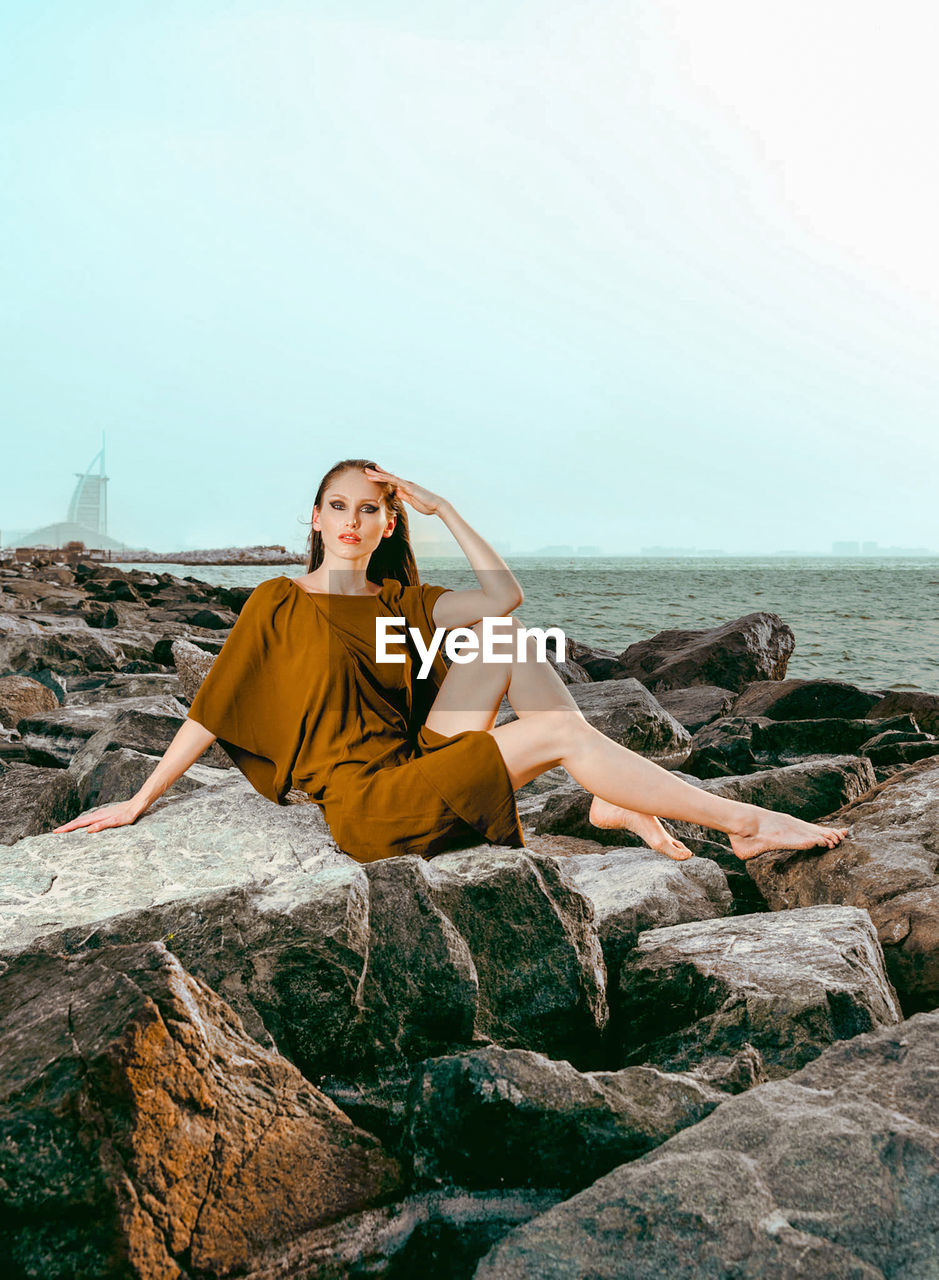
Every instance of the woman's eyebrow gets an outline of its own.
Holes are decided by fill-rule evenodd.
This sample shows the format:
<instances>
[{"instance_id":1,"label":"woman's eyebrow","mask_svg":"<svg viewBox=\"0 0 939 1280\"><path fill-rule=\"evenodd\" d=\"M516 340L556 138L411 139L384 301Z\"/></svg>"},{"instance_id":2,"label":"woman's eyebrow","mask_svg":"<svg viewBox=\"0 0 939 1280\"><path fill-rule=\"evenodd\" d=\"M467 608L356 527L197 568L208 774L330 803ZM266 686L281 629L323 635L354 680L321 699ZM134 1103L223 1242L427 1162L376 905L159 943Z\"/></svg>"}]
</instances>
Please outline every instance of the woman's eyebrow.
<instances>
[{"instance_id":1,"label":"woman's eyebrow","mask_svg":"<svg viewBox=\"0 0 939 1280\"><path fill-rule=\"evenodd\" d=\"M334 492L329 495L330 498L337 497L347 501L349 500L346 496L336 492ZM359 500L361 501L359 502L377 504L378 499L372 498Z\"/></svg>"}]
</instances>

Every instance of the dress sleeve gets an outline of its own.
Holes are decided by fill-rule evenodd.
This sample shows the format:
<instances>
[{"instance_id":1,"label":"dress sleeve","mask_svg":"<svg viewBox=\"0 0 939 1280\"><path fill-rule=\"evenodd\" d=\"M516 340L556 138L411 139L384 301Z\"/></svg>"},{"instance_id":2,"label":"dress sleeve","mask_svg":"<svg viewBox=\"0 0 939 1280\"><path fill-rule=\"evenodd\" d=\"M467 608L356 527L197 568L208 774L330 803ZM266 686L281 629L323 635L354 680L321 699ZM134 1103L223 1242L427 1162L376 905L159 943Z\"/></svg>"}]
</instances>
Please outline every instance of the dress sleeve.
<instances>
[{"instance_id":1,"label":"dress sleeve","mask_svg":"<svg viewBox=\"0 0 939 1280\"><path fill-rule=\"evenodd\" d=\"M282 803L278 764L287 745L287 725L282 722L284 699L278 693L281 645L276 624L277 611L282 599L273 582L260 584L246 600L235 623L190 706L187 716L214 734L227 754L261 794L276 803Z\"/></svg>"}]
</instances>

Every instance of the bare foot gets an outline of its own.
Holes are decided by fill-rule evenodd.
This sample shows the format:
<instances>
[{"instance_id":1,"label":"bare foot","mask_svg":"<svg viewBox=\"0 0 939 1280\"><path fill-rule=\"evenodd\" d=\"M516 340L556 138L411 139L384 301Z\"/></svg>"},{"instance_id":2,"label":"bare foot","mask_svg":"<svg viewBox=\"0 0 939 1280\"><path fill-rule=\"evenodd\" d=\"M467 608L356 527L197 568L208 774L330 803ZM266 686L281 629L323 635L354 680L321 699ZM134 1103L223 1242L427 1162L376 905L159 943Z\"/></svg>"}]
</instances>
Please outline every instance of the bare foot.
<instances>
[{"instance_id":1,"label":"bare foot","mask_svg":"<svg viewBox=\"0 0 939 1280\"><path fill-rule=\"evenodd\" d=\"M588 817L591 824L604 829L628 829L639 837L646 846L677 861L683 861L693 856L693 852L679 840L669 835L657 817L617 806L594 795Z\"/></svg>"},{"instance_id":2,"label":"bare foot","mask_svg":"<svg viewBox=\"0 0 939 1280\"><path fill-rule=\"evenodd\" d=\"M729 833L731 848L738 858L747 860L769 850L807 849L822 846L833 849L848 833L848 828L828 828L796 818L786 814L761 808L757 806L746 806L752 809L752 819L748 827L737 833Z\"/></svg>"}]
</instances>

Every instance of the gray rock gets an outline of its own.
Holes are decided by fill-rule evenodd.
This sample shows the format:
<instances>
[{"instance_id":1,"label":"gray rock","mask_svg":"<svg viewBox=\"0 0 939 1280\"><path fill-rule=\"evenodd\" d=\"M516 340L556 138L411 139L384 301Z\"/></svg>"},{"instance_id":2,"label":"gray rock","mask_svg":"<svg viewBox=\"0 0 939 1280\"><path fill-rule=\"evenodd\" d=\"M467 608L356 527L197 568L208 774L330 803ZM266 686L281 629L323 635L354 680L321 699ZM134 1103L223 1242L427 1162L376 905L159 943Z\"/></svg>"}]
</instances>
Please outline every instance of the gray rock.
<instances>
[{"instance_id":1,"label":"gray rock","mask_svg":"<svg viewBox=\"0 0 939 1280\"><path fill-rule=\"evenodd\" d=\"M416 1177L423 1183L480 1188L496 1186L534 1186L563 1188L569 1192L585 1186L615 1166L639 1156L712 1111L727 1095L689 1075L668 1074L649 1067L634 1067L615 1072L579 1073L568 1061L553 1061L536 1052L491 1047L430 1060L417 1069L408 1101L409 1119L406 1142Z\"/></svg>"},{"instance_id":2,"label":"gray rock","mask_svg":"<svg viewBox=\"0 0 939 1280\"><path fill-rule=\"evenodd\" d=\"M848 836L831 850L769 852L747 862L747 870L774 911L823 903L839 903L864 907L869 911L884 951L888 972L907 1013L936 1006L939 995L939 761L931 759L913 765L881 783L829 817L830 824L850 827Z\"/></svg>"},{"instance_id":3,"label":"gray rock","mask_svg":"<svg viewBox=\"0 0 939 1280\"><path fill-rule=\"evenodd\" d=\"M215 655L184 639L178 638L171 643L171 653L185 698L191 705L214 660Z\"/></svg>"},{"instance_id":4,"label":"gray rock","mask_svg":"<svg viewBox=\"0 0 939 1280\"><path fill-rule=\"evenodd\" d=\"M857 754L866 741L889 728L905 732L916 731L916 725L908 715L888 722L829 718L809 720L772 721L765 717L750 718L727 716L708 724L694 735L683 769L701 778L743 773L821 756Z\"/></svg>"},{"instance_id":5,"label":"gray rock","mask_svg":"<svg viewBox=\"0 0 939 1280\"><path fill-rule=\"evenodd\" d=\"M708 723L726 714L737 696L733 691L712 685L698 685L685 688L661 691L656 696L657 702L692 734Z\"/></svg>"},{"instance_id":6,"label":"gray rock","mask_svg":"<svg viewBox=\"0 0 939 1280\"><path fill-rule=\"evenodd\" d=\"M584 1191L511 1232L483 1258L473 1280L704 1280L788 1278L797 1280L882 1280L883 1276L933 1280L939 1251L939 1128L936 1106L935 1062L939 1049L939 1014L931 1013L836 1044L788 1080L770 1082L723 1103L714 1113L635 1162L621 1166Z\"/></svg>"},{"instance_id":7,"label":"gray rock","mask_svg":"<svg viewBox=\"0 0 939 1280\"><path fill-rule=\"evenodd\" d=\"M94 733L81 744L71 757L69 767L82 786L90 772L98 768L107 754L123 747L151 756L150 773L171 743L184 722L186 709L172 697L159 698L123 699L114 704L106 704L95 709L103 713ZM231 760L216 742L200 758L202 764L224 769L231 768Z\"/></svg>"},{"instance_id":8,"label":"gray rock","mask_svg":"<svg viewBox=\"0 0 939 1280\"><path fill-rule=\"evenodd\" d=\"M274 805L257 794L237 771L230 771L223 782L177 798L160 797L133 825L91 833L85 830L29 836L2 852L4 886L0 906L0 947L13 951L30 945L35 939L71 927L89 927L114 916L163 904L180 903L218 891L256 884L305 867L311 861L337 856L336 849L317 806L289 807Z\"/></svg>"},{"instance_id":9,"label":"gray rock","mask_svg":"<svg viewBox=\"0 0 939 1280\"><path fill-rule=\"evenodd\" d=\"M79 773L67 770L73 785L77 782L80 806L76 814L92 808L122 802L134 796L152 774L157 763L154 756L120 746L106 751ZM224 775L219 769L195 763L163 793L168 796L184 795L205 785L215 785ZM24 834L34 834L59 824L54 823Z\"/></svg>"},{"instance_id":10,"label":"gray rock","mask_svg":"<svg viewBox=\"0 0 939 1280\"><path fill-rule=\"evenodd\" d=\"M36 767L25 763L11 763L0 766L0 845L11 845L22 838L50 830L55 826L68 822L81 811L81 801L74 782L67 770Z\"/></svg>"},{"instance_id":11,"label":"gray rock","mask_svg":"<svg viewBox=\"0 0 939 1280\"><path fill-rule=\"evenodd\" d=\"M704 630L667 630L630 646L617 658L624 676L638 678L652 693L695 685L714 685L739 692L752 680L782 680L796 641L791 630L775 613L755 612L717 627Z\"/></svg>"},{"instance_id":12,"label":"gray rock","mask_svg":"<svg viewBox=\"0 0 939 1280\"><path fill-rule=\"evenodd\" d=\"M726 877L716 864L708 859L693 858L685 862L676 862L663 855L641 847L605 850L596 854L571 855L563 865L576 888L592 904L595 926L601 943L608 976L608 993L617 991L620 970L624 959L643 931L686 922L716 918L730 913L733 903Z\"/></svg>"},{"instance_id":13,"label":"gray rock","mask_svg":"<svg viewBox=\"0 0 939 1280\"><path fill-rule=\"evenodd\" d=\"M369 941L366 966L357 999L361 1013L352 1058L359 1061L358 1075L394 1060L411 1060L471 1042L477 1012L479 985L476 968L465 939L436 902L426 861L418 856L405 856L363 864L369 887Z\"/></svg>"},{"instance_id":14,"label":"gray rock","mask_svg":"<svg viewBox=\"0 0 939 1280\"><path fill-rule=\"evenodd\" d=\"M605 966L589 903L577 890L564 867L565 860L524 849L510 850L493 845L441 854L424 863L432 898L464 937L477 972L479 991L475 1033L481 1039L487 1037L507 1047L529 1048L580 1064L588 1062L595 1054L608 1015Z\"/></svg>"},{"instance_id":15,"label":"gray rock","mask_svg":"<svg viewBox=\"0 0 939 1280\"><path fill-rule=\"evenodd\" d=\"M798 1069L832 1043L899 1020L901 1014L884 969L883 956L867 912L856 908L821 906L801 910L708 920L643 932L622 966L611 1031L622 1047L622 1063L651 1063L667 1070L688 1070L707 1058L732 1056L747 1042L761 1053L767 1074L773 1079Z\"/></svg>"},{"instance_id":16,"label":"gray rock","mask_svg":"<svg viewBox=\"0 0 939 1280\"><path fill-rule=\"evenodd\" d=\"M181 683L174 673L153 672L149 673L121 673L69 678L66 701L68 705L94 705L104 702L110 703L127 698L170 696L178 700L182 691Z\"/></svg>"},{"instance_id":17,"label":"gray rock","mask_svg":"<svg viewBox=\"0 0 939 1280\"><path fill-rule=\"evenodd\" d=\"M283 1058L250 1041L234 1012L206 986L190 976L161 944L94 951L80 957L23 954L8 965L0 980L0 1053L6 1068L0 1090L0 1254L15 1261L20 1274L60 1280L67 1277L221 1275L248 1270L270 1248L280 1247L322 1223L386 1198L401 1187L401 1170L373 1136L360 1130Z\"/></svg>"},{"instance_id":18,"label":"gray rock","mask_svg":"<svg viewBox=\"0 0 939 1280\"><path fill-rule=\"evenodd\" d=\"M32 951L76 953L108 946L161 940L191 974L206 983L233 1007L255 1040L282 1053L311 1079L340 1068L358 1072L362 1038L359 1026L363 1016L360 995L370 940L369 889L363 868L333 848L327 847L304 861L304 869L287 870L274 877L185 898L178 898L47 934L31 942Z\"/></svg>"},{"instance_id":19,"label":"gray rock","mask_svg":"<svg viewBox=\"0 0 939 1280\"><path fill-rule=\"evenodd\" d=\"M749 685L739 694L729 712L731 716L766 717L775 721L798 720L814 720L833 717L840 719L864 719L881 699L879 694L862 691L850 684L832 679L790 679L775 681L758 681Z\"/></svg>"},{"instance_id":20,"label":"gray rock","mask_svg":"<svg viewBox=\"0 0 939 1280\"><path fill-rule=\"evenodd\" d=\"M168 744L185 717L186 709L173 697L123 699L117 709L107 704L87 706L64 706L55 711L29 717L18 724L24 747L49 752L64 765L69 765L92 736L111 725L117 716L128 720L130 712L141 711L149 724L163 723L164 737L168 722L176 724L164 745ZM144 743L139 740L120 743L140 749Z\"/></svg>"}]
</instances>

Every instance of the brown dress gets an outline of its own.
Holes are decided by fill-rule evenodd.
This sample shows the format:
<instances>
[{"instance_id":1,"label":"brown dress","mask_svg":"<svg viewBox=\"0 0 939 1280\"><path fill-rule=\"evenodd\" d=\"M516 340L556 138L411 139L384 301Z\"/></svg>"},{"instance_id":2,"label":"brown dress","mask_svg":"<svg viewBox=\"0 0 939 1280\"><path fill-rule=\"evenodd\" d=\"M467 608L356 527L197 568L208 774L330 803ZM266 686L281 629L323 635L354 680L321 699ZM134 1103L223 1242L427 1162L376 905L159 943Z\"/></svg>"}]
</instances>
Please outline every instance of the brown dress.
<instances>
[{"instance_id":1,"label":"brown dress","mask_svg":"<svg viewBox=\"0 0 939 1280\"><path fill-rule=\"evenodd\" d=\"M418 627L427 645L434 633L433 604L447 588L433 585L403 586L395 579L384 578L380 594L366 597L308 593L291 578L280 576L263 582L252 592L189 709L189 718L209 729L259 793L282 805L290 788L304 789L320 807L339 847L363 863L409 852L427 856L481 841L524 848L511 780L495 740L485 731L467 730L446 738L423 724L448 668L439 653L425 679L417 677L422 662L412 640L388 643L388 653L404 655L404 663L377 663L375 652L375 618L380 614L405 619L405 626Z\"/></svg>"}]
</instances>

